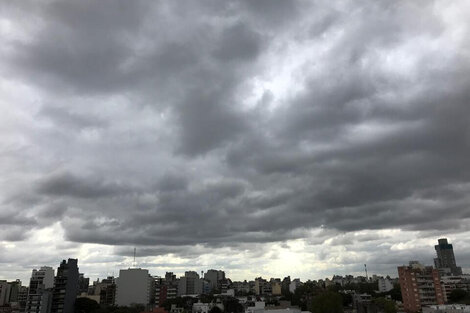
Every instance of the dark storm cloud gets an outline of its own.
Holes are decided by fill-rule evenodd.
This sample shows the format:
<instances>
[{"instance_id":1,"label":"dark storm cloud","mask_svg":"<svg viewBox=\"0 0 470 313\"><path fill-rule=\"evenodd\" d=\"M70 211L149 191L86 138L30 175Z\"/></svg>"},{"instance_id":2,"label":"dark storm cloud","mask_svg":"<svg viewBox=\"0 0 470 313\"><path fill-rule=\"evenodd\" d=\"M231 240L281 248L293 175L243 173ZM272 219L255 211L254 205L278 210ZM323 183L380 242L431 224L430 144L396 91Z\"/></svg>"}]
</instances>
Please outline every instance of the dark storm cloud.
<instances>
[{"instance_id":1,"label":"dark storm cloud","mask_svg":"<svg viewBox=\"0 0 470 313\"><path fill-rule=\"evenodd\" d=\"M213 92L208 91L207 95L205 90L196 90L193 94L189 94L186 103L179 111L181 130L181 152L191 155L196 155L218 147L225 142L231 139L235 139L246 126L242 114L238 112L229 106L220 106L220 103L231 102L231 98L226 98L226 95L217 90Z\"/></svg>"},{"instance_id":2,"label":"dark storm cloud","mask_svg":"<svg viewBox=\"0 0 470 313\"><path fill-rule=\"evenodd\" d=\"M55 92L62 92L62 89L71 90L78 90L83 93L92 93L119 88L124 81L131 82L126 77L126 71L119 70L121 65L132 56L132 51L125 43L124 37L133 35L141 25L146 8L139 0L133 3L123 1L94 3L90 1L81 2L59 2L35 4L29 3L34 13L40 16L35 22L41 27L34 30L35 34L34 39L27 43L21 43L22 49L12 56L11 64L20 63L13 69L22 71L37 83L45 84L47 88L62 87ZM27 5L23 4L24 10L28 10Z\"/></svg>"},{"instance_id":3,"label":"dark storm cloud","mask_svg":"<svg viewBox=\"0 0 470 313\"><path fill-rule=\"evenodd\" d=\"M62 196L67 196L79 198L92 198L107 197L124 193L129 191L128 186L123 186L123 184L112 182L107 182L100 178L88 177L80 177L68 172L58 172L49 175L38 182L37 190L43 194L61 197Z\"/></svg>"},{"instance_id":4,"label":"dark storm cloud","mask_svg":"<svg viewBox=\"0 0 470 313\"><path fill-rule=\"evenodd\" d=\"M2 211L0 214L0 225L32 225L36 224L36 220L30 217L22 217L18 215L14 212Z\"/></svg>"},{"instance_id":5,"label":"dark storm cloud","mask_svg":"<svg viewBox=\"0 0 470 313\"><path fill-rule=\"evenodd\" d=\"M240 60L251 60L257 57L260 51L261 45L261 36L249 29L246 25L240 23L223 30L221 35L221 39L218 46L214 52L214 56L222 62L228 62Z\"/></svg>"},{"instance_id":6,"label":"dark storm cloud","mask_svg":"<svg viewBox=\"0 0 470 313\"><path fill-rule=\"evenodd\" d=\"M24 110L10 118L5 133L25 147L4 162L5 175L11 178L4 195L7 204L29 213L24 220L38 228L59 221L69 241L115 245L118 256L129 256L129 246L142 245L141 255L179 255L187 257L225 247L242 250L247 246L304 238L314 246L342 233L389 228L439 232L449 228L463 232L469 218L470 152L469 59L461 52L468 42L452 32L452 27L429 3L412 4L407 2L309 3L292 1L168 2L151 3L122 1L115 2L73 1L3 4L6 18L23 18L18 33L11 33L5 40L0 71L17 83L29 86L23 102L34 104L34 110ZM360 238L338 237L330 244L354 246L375 240L366 235ZM3 214L0 224L21 225L18 217ZM16 231L0 234L5 241L22 237ZM316 238L309 238L311 229L323 230ZM381 242L392 240L384 235Z\"/></svg>"}]
</instances>

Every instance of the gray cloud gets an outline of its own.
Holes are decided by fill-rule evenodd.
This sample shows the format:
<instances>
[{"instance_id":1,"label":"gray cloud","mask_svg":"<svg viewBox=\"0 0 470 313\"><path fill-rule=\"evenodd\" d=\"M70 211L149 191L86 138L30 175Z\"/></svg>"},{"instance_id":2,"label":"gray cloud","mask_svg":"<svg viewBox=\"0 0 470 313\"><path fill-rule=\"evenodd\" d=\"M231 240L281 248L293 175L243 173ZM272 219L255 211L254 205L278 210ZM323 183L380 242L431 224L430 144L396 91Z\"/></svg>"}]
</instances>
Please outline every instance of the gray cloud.
<instances>
[{"instance_id":1,"label":"gray cloud","mask_svg":"<svg viewBox=\"0 0 470 313\"><path fill-rule=\"evenodd\" d=\"M394 239L385 235L376 240L370 234L352 238L349 233L393 228L432 236L451 229L455 235L467 231L470 178L468 163L470 156L469 60L462 51L469 45L465 23L455 10L439 13L429 4L393 3L362 1L355 4L345 2L308 4L294 1L209 1L194 3L124 1L112 2L77 1L65 2L29 2L2 4L2 14L9 27L2 42L0 70L9 88L0 88L3 98L16 104L13 108L0 104L9 113L0 120L2 137L0 165L6 179L0 181L2 210L0 223L12 229L0 232L1 241L25 241L28 233L20 227L34 226L33 233L58 222L63 228L66 241L112 245L120 263L134 245L146 256L173 255L188 258L226 248L238 252L302 238L313 247L324 243L361 250L361 245L384 244L383 255L370 259L384 269L399 259L384 257ZM310 238L310 230L323 230L316 238ZM328 259L328 252L318 252L318 258ZM355 264L352 256L343 262ZM453 32L458 25L463 32ZM406 251L399 258L411 256Z\"/></svg>"},{"instance_id":2,"label":"gray cloud","mask_svg":"<svg viewBox=\"0 0 470 313\"><path fill-rule=\"evenodd\" d=\"M93 177L89 178L82 178L68 172L57 172L49 175L39 182L37 188L40 193L55 196L69 196L79 198L96 198L116 195L127 192L130 190L119 183L111 182L107 182Z\"/></svg>"}]
</instances>

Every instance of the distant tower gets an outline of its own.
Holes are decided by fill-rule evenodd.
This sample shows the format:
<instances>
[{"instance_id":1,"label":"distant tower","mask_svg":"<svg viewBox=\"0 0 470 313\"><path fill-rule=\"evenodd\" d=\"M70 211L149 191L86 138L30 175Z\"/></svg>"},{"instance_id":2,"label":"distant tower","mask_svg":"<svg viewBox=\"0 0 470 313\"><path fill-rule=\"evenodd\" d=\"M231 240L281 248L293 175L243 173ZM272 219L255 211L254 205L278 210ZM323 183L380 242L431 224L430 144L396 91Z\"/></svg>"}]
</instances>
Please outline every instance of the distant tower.
<instances>
[{"instance_id":1,"label":"distant tower","mask_svg":"<svg viewBox=\"0 0 470 313\"><path fill-rule=\"evenodd\" d=\"M366 278L367 282L368 280L368 276L367 267L365 263L364 265Z\"/></svg>"},{"instance_id":2,"label":"distant tower","mask_svg":"<svg viewBox=\"0 0 470 313\"><path fill-rule=\"evenodd\" d=\"M133 267L136 268L136 249L134 246L133 264Z\"/></svg>"},{"instance_id":3,"label":"distant tower","mask_svg":"<svg viewBox=\"0 0 470 313\"><path fill-rule=\"evenodd\" d=\"M462 269L456 265L456 262L453 250L452 244L449 244L446 238L438 239L438 245L435 245L435 249L438 257L434 259L435 267L439 269L441 273L445 274L449 274L459 276L457 275L462 275Z\"/></svg>"},{"instance_id":4,"label":"distant tower","mask_svg":"<svg viewBox=\"0 0 470 313\"><path fill-rule=\"evenodd\" d=\"M54 313L74 313L74 305L79 289L79 282L78 259L68 259L68 261L63 260L58 269L57 268L57 272L54 283L52 307L51 312Z\"/></svg>"},{"instance_id":5,"label":"distant tower","mask_svg":"<svg viewBox=\"0 0 470 313\"><path fill-rule=\"evenodd\" d=\"M30 285L29 292L27 296L26 306L25 313L46 313L50 312L52 301L52 289L54 285L54 271L52 267L42 267L38 270L34 269L30 280Z\"/></svg>"}]
</instances>

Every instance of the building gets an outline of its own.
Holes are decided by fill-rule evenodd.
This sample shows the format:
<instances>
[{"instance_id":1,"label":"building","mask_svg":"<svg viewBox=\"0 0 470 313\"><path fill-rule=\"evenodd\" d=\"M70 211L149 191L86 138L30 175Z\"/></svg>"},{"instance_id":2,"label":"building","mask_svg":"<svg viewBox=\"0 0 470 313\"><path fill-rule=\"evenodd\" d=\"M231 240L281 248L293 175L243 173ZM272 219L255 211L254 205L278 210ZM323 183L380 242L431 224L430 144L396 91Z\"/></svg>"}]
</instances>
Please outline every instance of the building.
<instances>
[{"instance_id":1,"label":"building","mask_svg":"<svg viewBox=\"0 0 470 313\"><path fill-rule=\"evenodd\" d=\"M248 306L245 311L245 313L264 313L265 311L265 302L263 301L257 301L253 303L255 305L251 306Z\"/></svg>"},{"instance_id":2,"label":"building","mask_svg":"<svg viewBox=\"0 0 470 313\"><path fill-rule=\"evenodd\" d=\"M456 262L453 250L453 245L448 243L448 241L446 238L438 239L438 245L435 245L435 249L438 257L434 259L435 267L440 270L441 274L448 275L453 275L455 276L462 275L462 269L456 265Z\"/></svg>"},{"instance_id":3,"label":"building","mask_svg":"<svg viewBox=\"0 0 470 313\"><path fill-rule=\"evenodd\" d=\"M155 287L155 305L158 307L162 306L165 301L167 301L168 290L168 286L167 286L163 283L159 284L156 284Z\"/></svg>"},{"instance_id":4,"label":"building","mask_svg":"<svg viewBox=\"0 0 470 313\"><path fill-rule=\"evenodd\" d=\"M90 299L94 299L100 304L109 306L115 304L115 299L116 287L115 280L113 276L109 276L100 282L99 279L96 281L94 281L92 285L88 287L87 295L92 296ZM85 297L85 293L81 291L81 297ZM84 286L82 286L82 287L84 291Z\"/></svg>"},{"instance_id":5,"label":"building","mask_svg":"<svg viewBox=\"0 0 470 313\"><path fill-rule=\"evenodd\" d=\"M178 285L178 296L189 295L195 295L202 294L203 290L203 280L199 278L199 275L194 271L186 271L184 276L180 277Z\"/></svg>"},{"instance_id":6,"label":"building","mask_svg":"<svg viewBox=\"0 0 470 313\"><path fill-rule=\"evenodd\" d=\"M290 287L291 280L290 276L286 276L288 277L284 277L284 279L282 281L281 286L282 294L285 295L285 294L289 293L289 285Z\"/></svg>"},{"instance_id":7,"label":"building","mask_svg":"<svg viewBox=\"0 0 470 313\"><path fill-rule=\"evenodd\" d=\"M20 290L22 286L22 284L21 280L17 279L17 280L10 282L9 281L10 288L9 304L18 304L18 298Z\"/></svg>"},{"instance_id":8,"label":"building","mask_svg":"<svg viewBox=\"0 0 470 313\"><path fill-rule=\"evenodd\" d=\"M100 303L100 295L97 295L85 293L81 293L76 297L79 298L85 298L95 301L96 303Z\"/></svg>"},{"instance_id":9,"label":"building","mask_svg":"<svg viewBox=\"0 0 470 313\"><path fill-rule=\"evenodd\" d=\"M381 277L377 279L378 287L378 291L381 293L387 292L393 289L393 284L391 280L392 279L386 278Z\"/></svg>"},{"instance_id":10,"label":"building","mask_svg":"<svg viewBox=\"0 0 470 313\"><path fill-rule=\"evenodd\" d=\"M445 304L445 296L440 281L439 271L431 266L426 267L415 261L411 261L409 266L402 266L398 267L399 280L400 284L403 301L404 310L408 313L416 312L420 311L422 306L438 304Z\"/></svg>"},{"instance_id":11,"label":"building","mask_svg":"<svg viewBox=\"0 0 470 313\"><path fill-rule=\"evenodd\" d=\"M240 281L236 281L232 283L232 287L235 291L236 294L241 295L245 295L249 294L251 290L250 285L246 280L242 282Z\"/></svg>"},{"instance_id":12,"label":"building","mask_svg":"<svg viewBox=\"0 0 470 313\"><path fill-rule=\"evenodd\" d=\"M273 277L270 281L271 289L271 294L274 296L280 296L282 293L282 288L281 281L278 277L278 279L273 279Z\"/></svg>"},{"instance_id":13,"label":"building","mask_svg":"<svg viewBox=\"0 0 470 313\"><path fill-rule=\"evenodd\" d=\"M204 279L208 281L210 286L210 290L216 289L220 290L221 288L221 281L225 280L225 272L221 270L209 269L204 275Z\"/></svg>"},{"instance_id":14,"label":"building","mask_svg":"<svg viewBox=\"0 0 470 313\"><path fill-rule=\"evenodd\" d=\"M470 305L453 304L451 305L435 305L424 307L423 308L423 313L470 313Z\"/></svg>"},{"instance_id":15,"label":"building","mask_svg":"<svg viewBox=\"0 0 470 313\"><path fill-rule=\"evenodd\" d=\"M170 313L164 309L165 308L159 307L154 307L153 309L141 312L139 313Z\"/></svg>"},{"instance_id":16,"label":"building","mask_svg":"<svg viewBox=\"0 0 470 313\"><path fill-rule=\"evenodd\" d=\"M79 288L79 277L78 260L69 258L68 261L63 260L59 267L58 267L56 276L54 281L54 285L52 299L52 304L51 313L73 313L75 300L78 294Z\"/></svg>"},{"instance_id":17,"label":"building","mask_svg":"<svg viewBox=\"0 0 470 313\"><path fill-rule=\"evenodd\" d=\"M358 313L377 312L377 309L375 305L372 301L372 297L371 295L366 293L361 294L357 294L355 292L352 296L354 310Z\"/></svg>"},{"instance_id":18,"label":"building","mask_svg":"<svg viewBox=\"0 0 470 313\"><path fill-rule=\"evenodd\" d=\"M295 278L297 279L292 280L289 285L289 292L294 293L295 293L295 291L301 284L301 282L299 278Z\"/></svg>"},{"instance_id":19,"label":"building","mask_svg":"<svg viewBox=\"0 0 470 313\"><path fill-rule=\"evenodd\" d=\"M84 275L83 273L79 273L79 292L80 294L84 293L88 293L89 283L89 278L84 277Z\"/></svg>"},{"instance_id":20,"label":"building","mask_svg":"<svg viewBox=\"0 0 470 313\"><path fill-rule=\"evenodd\" d=\"M102 280L100 284L101 284L99 290L100 300L99 302L101 305L112 306L115 304L116 289L116 285L115 280L113 276L108 276L107 278Z\"/></svg>"},{"instance_id":21,"label":"building","mask_svg":"<svg viewBox=\"0 0 470 313\"><path fill-rule=\"evenodd\" d=\"M192 308L192 313L209 313L209 312L212 308L215 305L211 303L206 303L196 302L198 303L193 303Z\"/></svg>"},{"instance_id":22,"label":"building","mask_svg":"<svg viewBox=\"0 0 470 313\"><path fill-rule=\"evenodd\" d=\"M174 272L167 272L164 279L159 277L155 278L155 306L162 306L165 301L169 299L175 299L178 295L178 287L179 281L173 273Z\"/></svg>"},{"instance_id":23,"label":"building","mask_svg":"<svg viewBox=\"0 0 470 313\"><path fill-rule=\"evenodd\" d=\"M5 280L1 280L0 283L0 306L3 306L9 303L10 294L11 288L10 284Z\"/></svg>"},{"instance_id":24,"label":"building","mask_svg":"<svg viewBox=\"0 0 470 313\"><path fill-rule=\"evenodd\" d=\"M462 275L458 276L442 276L441 279L441 285L443 289L443 291L445 295L445 301L447 302L452 291L456 289L461 289L470 292L470 275Z\"/></svg>"},{"instance_id":25,"label":"building","mask_svg":"<svg viewBox=\"0 0 470 313\"><path fill-rule=\"evenodd\" d=\"M29 287L29 291L27 297L25 308L25 313L47 313L51 310L52 300L52 292L54 285L54 271L52 267L42 267L39 269L33 269L30 281Z\"/></svg>"},{"instance_id":26,"label":"building","mask_svg":"<svg viewBox=\"0 0 470 313\"><path fill-rule=\"evenodd\" d=\"M120 270L120 274L116 281L116 295L115 304L119 306L129 306L132 304L136 304L149 305L151 297L152 278L149 274L149 270L138 268L130 268L126 270Z\"/></svg>"},{"instance_id":27,"label":"building","mask_svg":"<svg viewBox=\"0 0 470 313\"><path fill-rule=\"evenodd\" d=\"M21 286L18 295L18 303L20 311L20 312L24 312L26 307L27 299L29 291L29 288L25 286Z\"/></svg>"},{"instance_id":28,"label":"building","mask_svg":"<svg viewBox=\"0 0 470 313\"><path fill-rule=\"evenodd\" d=\"M272 287L271 282L269 282L261 277L257 277L259 278L255 278L255 286L254 284L255 294L258 295L271 295L272 293Z\"/></svg>"}]
</instances>

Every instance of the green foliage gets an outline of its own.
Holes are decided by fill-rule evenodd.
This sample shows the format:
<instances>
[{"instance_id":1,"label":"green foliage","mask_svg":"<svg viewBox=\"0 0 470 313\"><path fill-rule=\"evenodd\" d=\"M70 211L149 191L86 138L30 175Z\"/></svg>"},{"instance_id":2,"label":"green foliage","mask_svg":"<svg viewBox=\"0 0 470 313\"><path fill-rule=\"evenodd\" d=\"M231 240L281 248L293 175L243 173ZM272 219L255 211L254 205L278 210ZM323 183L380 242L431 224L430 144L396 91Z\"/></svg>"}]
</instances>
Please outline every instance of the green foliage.
<instances>
[{"instance_id":1,"label":"green foliage","mask_svg":"<svg viewBox=\"0 0 470 313\"><path fill-rule=\"evenodd\" d=\"M372 301L385 313L397 313L397 309L394 301L386 299L387 298L377 298Z\"/></svg>"},{"instance_id":2,"label":"green foliage","mask_svg":"<svg viewBox=\"0 0 470 313\"><path fill-rule=\"evenodd\" d=\"M315 296L312 301L311 308L311 313L343 313L343 299L340 294L331 291L327 291L322 293Z\"/></svg>"},{"instance_id":3,"label":"green foliage","mask_svg":"<svg viewBox=\"0 0 470 313\"><path fill-rule=\"evenodd\" d=\"M347 307L352 305L353 299L351 294L347 293L348 294L344 293L341 293L341 294L343 301L343 307Z\"/></svg>"},{"instance_id":4,"label":"green foliage","mask_svg":"<svg viewBox=\"0 0 470 313\"><path fill-rule=\"evenodd\" d=\"M254 296L255 294L255 292L251 291L245 292L247 291L236 291L235 294L237 296L243 297L246 296Z\"/></svg>"},{"instance_id":5,"label":"green foliage","mask_svg":"<svg viewBox=\"0 0 470 313\"><path fill-rule=\"evenodd\" d=\"M296 289L289 300L290 300L293 305L297 305L298 306L303 310L307 310L307 308L311 305L311 301L315 295L319 294L325 290L312 282L307 282L296 288Z\"/></svg>"},{"instance_id":6,"label":"green foliage","mask_svg":"<svg viewBox=\"0 0 470 313\"><path fill-rule=\"evenodd\" d=\"M214 298L215 297L211 294L207 295L208 294L201 294L199 298L202 303L209 303L213 302Z\"/></svg>"},{"instance_id":7,"label":"green foliage","mask_svg":"<svg viewBox=\"0 0 470 313\"><path fill-rule=\"evenodd\" d=\"M98 309L93 311L93 313L139 313L145 311L145 306L143 305L133 304L135 305L127 306L107 306L105 307L103 306ZM76 313L78 313L77 310Z\"/></svg>"},{"instance_id":8,"label":"green foliage","mask_svg":"<svg viewBox=\"0 0 470 313\"><path fill-rule=\"evenodd\" d=\"M183 308L188 312L192 310L192 307L193 303L197 302L198 300L194 298L190 297L177 297L173 299L167 299L162 305L165 309L166 311L170 311L171 305L174 304L178 307Z\"/></svg>"},{"instance_id":9,"label":"green foliage","mask_svg":"<svg viewBox=\"0 0 470 313\"><path fill-rule=\"evenodd\" d=\"M466 290L460 289L456 289L452 291L449 296L449 302L454 303L463 303L469 296L469 295Z\"/></svg>"},{"instance_id":10,"label":"green foliage","mask_svg":"<svg viewBox=\"0 0 470 313\"><path fill-rule=\"evenodd\" d=\"M244 312L244 308L243 307L236 298L233 298L232 297L224 299L223 303L224 307L224 311L227 313L242 313Z\"/></svg>"},{"instance_id":11,"label":"green foliage","mask_svg":"<svg viewBox=\"0 0 470 313\"><path fill-rule=\"evenodd\" d=\"M396 301L402 301L402 297L400 285L399 284L395 284L394 287L389 293L392 299Z\"/></svg>"},{"instance_id":12,"label":"green foliage","mask_svg":"<svg viewBox=\"0 0 470 313\"><path fill-rule=\"evenodd\" d=\"M215 306L211 308L209 312L210 313L222 313L222 310L217 306Z\"/></svg>"},{"instance_id":13,"label":"green foliage","mask_svg":"<svg viewBox=\"0 0 470 313\"><path fill-rule=\"evenodd\" d=\"M81 298L77 298L74 305L75 311L77 313L90 313L95 311L99 309L100 305L94 300L88 298L82 297Z\"/></svg>"},{"instance_id":14,"label":"green foliage","mask_svg":"<svg viewBox=\"0 0 470 313\"><path fill-rule=\"evenodd\" d=\"M361 293L374 294L377 288L377 283L372 283L360 282L362 283L358 283L346 284L343 289L348 290L354 290L359 293Z\"/></svg>"}]
</instances>

